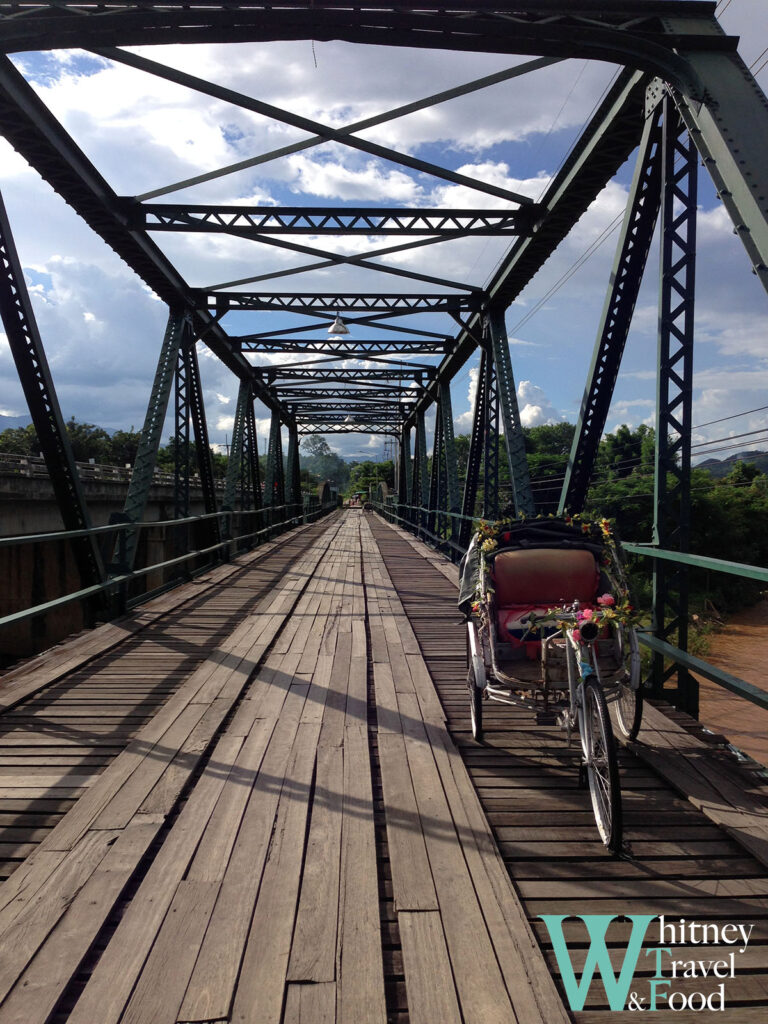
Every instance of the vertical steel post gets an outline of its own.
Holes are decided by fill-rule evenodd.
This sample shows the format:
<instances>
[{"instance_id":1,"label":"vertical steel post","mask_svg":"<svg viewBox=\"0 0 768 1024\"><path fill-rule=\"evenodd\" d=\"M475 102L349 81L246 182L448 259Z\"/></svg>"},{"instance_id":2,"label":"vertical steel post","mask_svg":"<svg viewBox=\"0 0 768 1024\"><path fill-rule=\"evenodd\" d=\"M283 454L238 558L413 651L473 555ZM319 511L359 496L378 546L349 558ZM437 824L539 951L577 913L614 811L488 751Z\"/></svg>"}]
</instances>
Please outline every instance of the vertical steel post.
<instances>
[{"instance_id":1,"label":"vertical steel post","mask_svg":"<svg viewBox=\"0 0 768 1024\"><path fill-rule=\"evenodd\" d=\"M663 104L659 103L648 113L609 284L562 489L558 513L583 511L585 501L601 438L603 434L658 216L661 199Z\"/></svg>"},{"instance_id":2,"label":"vertical steel post","mask_svg":"<svg viewBox=\"0 0 768 1024\"><path fill-rule=\"evenodd\" d=\"M35 317L4 204L0 195L0 312L11 351L46 464L65 530L89 530L92 525L73 454ZM83 586L101 583L106 577L98 545L92 535L73 539L73 552Z\"/></svg>"},{"instance_id":3,"label":"vertical steel post","mask_svg":"<svg viewBox=\"0 0 768 1024\"><path fill-rule=\"evenodd\" d=\"M472 525L469 519L474 516L482 460L484 451L487 415L486 366L488 359L485 349L481 347L473 412L473 423L462 504L462 514L465 518L460 522L458 542L465 549L469 543Z\"/></svg>"},{"instance_id":4,"label":"vertical steel post","mask_svg":"<svg viewBox=\"0 0 768 1024\"><path fill-rule=\"evenodd\" d=\"M691 418L693 362L697 176L698 166L696 150L670 96L664 102L662 219L655 473L655 516L652 540L662 548L689 552L690 522ZM688 640L688 569L658 560L654 561L653 614L655 635L666 640L677 632L677 646L686 651ZM698 683L685 668L677 668L676 704L696 717L698 713ZM666 671L659 655L654 660L654 685L658 691L675 671L675 665Z\"/></svg>"},{"instance_id":5,"label":"vertical steel post","mask_svg":"<svg viewBox=\"0 0 768 1024\"><path fill-rule=\"evenodd\" d=\"M174 443L174 519L186 519L190 514L190 414L188 396L188 363L187 350L181 345L177 357L175 380L175 399L174 404L175 420ZM174 528L174 549L177 556L185 554L189 549L190 524L180 524ZM185 563L179 570L184 577L189 575L189 566Z\"/></svg>"},{"instance_id":6,"label":"vertical steel post","mask_svg":"<svg viewBox=\"0 0 768 1024\"><path fill-rule=\"evenodd\" d=\"M410 429L403 427L398 440L398 484L397 488L398 496L398 515L402 518L406 517L409 501L411 469L410 438Z\"/></svg>"},{"instance_id":7,"label":"vertical steel post","mask_svg":"<svg viewBox=\"0 0 768 1024\"><path fill-rule=\"evenodd\" d=\"M287 463L287 501L292 506L291 515L296 516L300 514L301 508L301 484L298 428L295 421L288 424L289 440Z\"/></svg>"},{"instance_id":8,"label":"vertical steel post","mask_svg":"<svg viewBox=\"0 0 768 1024\"><path fill-rule=\"evenodd\" d=\"M497 381L502 420L511 481L513 502L516 515L535 515L535 506L530 481L528 465L510 356L503 310L493 307L487 313L487 328L489 332Z\"/></svg>"},{"instance_id":9,"label":"vertical steel post","mask_svg":"<svg viewBox=\"0 0 768 1024\"><path fill-rule=\"evenodd\" d=\"M433 534L439 533L438 512L442 507L441 496L442 419L440 398L438 398L436 405L432 460L429 487L429 497L426 529Z\"/></svg>"},{"instance_id":10,"label":"vertical steel post","mask_svg":"<svg viewBox=\"0 0 768 1024\"><path fill-rule=\"evenodd\" d=\"M243 500L243 450L248 411L248 406L252 402L250 381L240 379L227 465L222 511L229 513L224 519L225 538L229 540L234 538L236 532L238 536L243 533L242 514L236 531L233 525L237 521L236 510L238 486L240 486L241 496L240 508L242 513L245 507ZM227 554L231 553L231 545L227 545Z\"/></svg>"},{"instance_id":11,"label":"vertical steel post","mask_svg":"<svg viewBox=\"0 0 768 1024\"><path fill-rule=\"evenodd\" d=\"M439 507L447 512L456 514L460 512L461 504L458 475L458 462L455 443L450 383L440 382L440 405L442 421L442 444L443 454L444 492L445 498ZM456 540L457 532L460 520L448 514L445 518L448 531L452 540Z\"/></svg>"},{"instance_id":12,"label":"vertical steel post","mask_svg":"<svg viewBox=\"0 0 768 1024\"><path fill-rule=\"evenodd\" d=\"M135 462L121 518L130 525L142 521L151 486L175 369L185 333L189 334L190 328L186 314L180 310L171 310L160 353ZM138 541L138 529L134 526L125 531L124 544L119 543L115 555L115 567L123 571L129 571L134 563Z\"/></svg>"},{"instance_id":13,"label":"vertical steel post","mask_svg":"<svg viewBox=\"0 0 768 1024\"><path fill-rule=\"evenodd\" d=\"M251 401L251 386L248 380L240 380L236 407L231 439L224 491L223 510L230 512L235 511L238 486L241 479L242 469L242 455L248 408Z\"/></svg>"},{"instance_id":14,"label":"vertical steel post","mask_svg":"<svg viewBox=\"0 0 768 1024\"><path fill-rule=\"evenodd\" d=\"M426 510L429 506L429 496L430 484L428 472L426 434L425 413L421 411L417 414L413 483L413 497L412 504L420 509L416 514L415 522L420 529L426 526Z\"/></svg>"},{"instance_id":15,"label":"vertical steel post","mask_svg":"<svg viewBox=\"0 0 768 1024\"><path fill-rule=\"evenodd\" d=\"M273 411L271 421L267 455L267 462L265 476L264 499L264 505L274 509L285 504L285 495L282 450L281 429L281 420L277 413ZM270 515L270 521L273 521L274 511ZM280 515L284 515L284 509L281 509Z\"/></svg>"},{"instance_id":16,"label":"vertical steel post","mask_svg":"<svg viewBox=\"0 0 768 1024\"><path fill-rule=\"evenodd\" d=\"M499 418L499 390L494 361L487 357L485 367L485 383L484 387L486 396L485 409L484 446L483 501L482 514L484 519L496 521L499 517L499 455L500 441Z\"/></svg>"},{"instance_id":17,"label":"vertical steel post","mask_svg":"<svg viewBox=\"0 0 768 1024\"><path fill-rule=\"evenodd\" d=\"M190 410L197 454L198 468L203 496L205 514L215 514L218 508L212 457L203 399L203 392L195 341L192 336L187 352L188 364L188 386ZM219 523L217 519L212 519L206 532L212 544L218 542L220 535Z\"/></svg>"}]
</instances>

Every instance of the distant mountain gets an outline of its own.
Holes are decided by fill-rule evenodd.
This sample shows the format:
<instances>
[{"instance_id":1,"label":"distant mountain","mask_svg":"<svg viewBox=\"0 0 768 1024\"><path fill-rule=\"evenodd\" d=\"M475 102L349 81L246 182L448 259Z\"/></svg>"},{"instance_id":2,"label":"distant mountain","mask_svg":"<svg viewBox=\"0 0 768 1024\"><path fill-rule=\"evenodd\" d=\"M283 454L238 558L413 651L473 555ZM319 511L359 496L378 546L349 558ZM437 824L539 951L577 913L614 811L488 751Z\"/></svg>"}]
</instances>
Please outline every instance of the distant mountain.
<instances>
[{"instance_id":1,"label":"distant mountain","mask_svg":"<svg viewBox=\"0 0 768 1024\"><path fill-rule=\"evenodd\" d=\"M15 417L0 415L0 433L6 429L25 427L32 423L32 419L30 415ZM126 428L112 428L106 427L103 428L110 437L120 430Z\"/></svg>"},{"instance_id":2,"label":"distant mountain","mask_svg":"<svg viewBox=\"0 0 768 1024\"><path fill-rule=\"evenodd\" d=\"M32 423L32 419L29 415L16 417L10 416L0 415L0 432L6 429L13 428L24 427Z\"/></svg>"},{"instance_id":3,"label":"distant mountain","mask_svg":"<svg viewBox=\"0 0 768 1024\"><path fill-rule=\"evenodd\" d=\"M695 468L708 470L715 478L722 478L728 475L733 469L735 464L742 462L754 464L762 473L768 473L768 452L762 451L743 451L721 460L715 459L709 459L696 464Z\"/></svg>"}]
</instances>

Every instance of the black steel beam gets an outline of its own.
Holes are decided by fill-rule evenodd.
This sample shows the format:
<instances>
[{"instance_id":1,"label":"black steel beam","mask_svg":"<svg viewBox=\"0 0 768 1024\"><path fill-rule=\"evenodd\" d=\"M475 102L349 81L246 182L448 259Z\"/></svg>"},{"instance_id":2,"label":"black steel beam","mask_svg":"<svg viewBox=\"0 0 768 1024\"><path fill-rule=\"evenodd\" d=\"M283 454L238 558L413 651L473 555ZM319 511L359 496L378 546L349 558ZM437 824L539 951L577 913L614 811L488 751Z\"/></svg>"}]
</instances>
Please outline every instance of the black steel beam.
<instances>
[{"instance_id":1,"label":"black steel beam","mask_svg":"<svg viewBox=\"0 0 768 1024\"><path fill-rule=\"evenodd\" d=\"M92 524L57 396L3 201L0 195L0 315L40 445L65 529L74 531L89 530ZM104 568L98 545L93 536L73 538L72 547L83 587L101 583L105 577Z\"/></svg>"},{"instance_id":2,"label":"black steel beam","mask_svg":"<svg viewBox=\"0 0 768 1024\"><path fill-rule=\"evenodd\" d=\"M309 315L332 314L359 311L401 315L420 312L435 313L477 309L480 304L477 296L442 293L430 294L386 293L329 293L211 292L197 290L196 297L197 308L202 310L213 309L222 314L230 311L243 310L253 310L283 312L293 312Z\"/></svg>"},{"instance_id":3,"label":"black steel beam","mask_svg":"<svg viewBox=\"0 0 768 1024\"><path fill-rule=\"evenodd\" d=\"M623 224L609 281L609 286L579 414L559 505L560 514L567 510L574 514L583 510L600 440L603 434L656 224L661 201L663 105L658 105L647 117Z\"/></svg>"},{"instance_id":4,"label":"black steel beam","mask_svg":"<svg viewBox=\"0 0 768 1024\"><path fill-rule=\"evenodd\" d=\"M0 47L8 52L57 48L153 45L187 42L238 42L299 39L338 40L370 44L599 59L641 67L676 84L699 85L686 62L674 50L700 36L702 49L733 48L732 40L712 38L701 31L714 17L715 3L675 2L666 3L641 0L625 3L582 4L571 0L517 4L453 2L449 5L434 3L350 3L345 0L307 0L280 7L267 2L200 3L192 6L182 0L161 3L127 2L111 7L53 0L24 11L18 3L0 3ZM673 14L686 21L678 32L668 23Z\"/></svg>"},{"instance_id":5,"label":"black steel beam","mask_svg":"<svg viewBox=\"0 0 768 1024\"><path fill-rule=\"evenodd\" d=\"M122 201L132 227L148 231L225 233L246 237L268 234L310 235L417 236L431 235L442 238L465 237L469 235L496 236L529 233L536 218L536 207L524 207L518 210L422 209L390 208L217 206L145 203L137 204L127 198Z\"/></svg>"},{"instance_id":6,"label":"black steel beam","mask_svg":"<svg viewBox=\"0 0 768 1024\"><path fill-rule=\"evenodd\" d=\"M240 351L248 353L277 352L312 354L335 354L345 358L364 358L372 354L386 354L394 352L405 354L444 354L450 344L449 340L439 341L411 339L344 341L335 341L304 339L269 340L263 339L249 340L247 336L243 338L232 338L233 344L239 345Z\"/></svg>"}]
</instances>

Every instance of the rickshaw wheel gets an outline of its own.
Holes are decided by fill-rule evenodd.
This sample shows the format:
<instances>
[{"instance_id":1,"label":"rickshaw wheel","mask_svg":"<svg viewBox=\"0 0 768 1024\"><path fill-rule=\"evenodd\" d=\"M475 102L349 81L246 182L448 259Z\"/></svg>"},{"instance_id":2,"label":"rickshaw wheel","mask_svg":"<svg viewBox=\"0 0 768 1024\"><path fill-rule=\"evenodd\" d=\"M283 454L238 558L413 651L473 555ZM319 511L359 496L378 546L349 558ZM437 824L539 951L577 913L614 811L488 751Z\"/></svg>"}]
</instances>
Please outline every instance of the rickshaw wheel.
<instances>
[{"instance_id":1,"label":"rickshaw wheel","mask_svg":"<svg viewBox=\"0 0 768 1024\"><path fill-rule=\"evenodd\" d=\"M617 723L623 736L630 740L635 740L638 734L641 723L643 710L643 695L640 689L633 689L628 683L622 681L618 682L618 694L615 705Z\"/></svg>"},{"instance_id":2,"label":"rickshaw wheel","mask_svg":"<svg viewBox=\"0 0 768 1024\"><path fill-rule=\"evenodd\" d=\"M632 683L639 684L640 668L639 656L637 652L637 640L634 631L620 627L617 638L627 677L617 683L617 697L615 701L616 721L622 735L630 740L635 740L640 728L643 710L643 694L639 685L632 686Z\"/></svg>"},{"instance_id":3,"label":"rickshaw wheel","mask_svg":"<svg viewBox=\"0 0 768 1024\"><path fill-rule=\"evenodd\" d=\"M471 664L468 671L467 683L470 694L470 712L471 730L473 738L476 742L481 742L483 738L483 696L482 692L476 685L474 669Z\"/></svg>"},{"instance_id":4,"label":"rickshaw wheel","mask_svg":"<svg viewBox=\"0 0 768 1024\"><path fill-rule=\"evenodd\" d=\"M587 760L587 775L594 813L598 830L605 845L614 853L620 852L622 840L622 810L617 758L614 739L605 697L600 686L594 678L590 677L584 683L584 705L580 719Z\"/></svg>"}]
</instances>

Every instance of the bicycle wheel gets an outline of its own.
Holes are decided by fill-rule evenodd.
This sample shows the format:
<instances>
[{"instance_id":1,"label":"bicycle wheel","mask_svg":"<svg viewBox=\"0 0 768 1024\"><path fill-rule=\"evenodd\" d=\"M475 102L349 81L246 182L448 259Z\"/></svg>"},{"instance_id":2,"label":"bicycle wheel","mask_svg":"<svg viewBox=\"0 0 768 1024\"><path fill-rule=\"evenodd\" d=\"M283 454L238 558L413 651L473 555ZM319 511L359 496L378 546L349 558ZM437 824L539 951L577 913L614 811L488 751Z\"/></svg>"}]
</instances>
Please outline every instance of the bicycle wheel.
<instances>
[{"instance_id":1,"label":"bicycle wheel","mask_svg":"<svg viewBox=\"0 0 768 1024\"><path fill-rule=\"evenodd\" d=\"M614 739L606 702L601 688L592 676L585 680L583 692L583 706L580 710L579 722L586 756L586 770L595 818L602 841L613 853L620 852L622 840L622 811L617 759Z\"/></svg>"},{"instance_id":2,"label":"bicycle wheel","mask_svg":"<svg viewBox=\"0 0 768 1024\"><path fill-rule=\"evenodd\" d=\"M635 631L619 625L617 633L617 643L620 659L625 667L625 677L617 682L617 697L615 701L616 719L620 732L630 740L634 740L639 732L643 709L643 695L639 685L640 667L640 659Z\"/></svg>"},{"instance_id":3,"label":"bicycle wheel","mask_svg":"<svg viewBox=\"0 0 768 1024\"><path fill-rule=\"evenodd\" d=\"M470 715L472 735L476 742L481 742L483 737L483 691L477 687L476 683L474 667L470 664L467 679L467 683L470 694Z\"/></svg>"}]
</instances>

